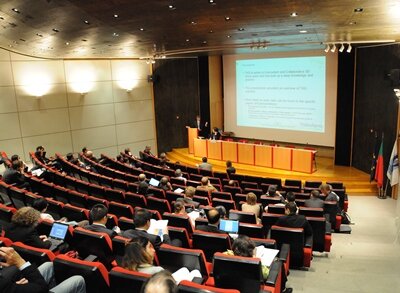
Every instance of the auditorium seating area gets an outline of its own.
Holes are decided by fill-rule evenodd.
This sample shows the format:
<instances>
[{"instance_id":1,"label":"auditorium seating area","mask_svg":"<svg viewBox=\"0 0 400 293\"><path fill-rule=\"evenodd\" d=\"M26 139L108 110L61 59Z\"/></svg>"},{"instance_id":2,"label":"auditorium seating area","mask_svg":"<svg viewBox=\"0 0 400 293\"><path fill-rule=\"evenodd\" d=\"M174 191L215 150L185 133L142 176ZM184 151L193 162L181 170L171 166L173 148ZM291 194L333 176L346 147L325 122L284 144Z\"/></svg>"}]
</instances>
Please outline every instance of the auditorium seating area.
<instances>
[{"instance_id":1,"label":"auditorium seating area","mask_svg":"<svg viewBox=\"0 0 400 293\"><path fill-rule=\"evenodd\" d=\"M329 252L332 244L331 232L340 230L340 217L336 217L331 221L332 229L327 232L325 214L329 212L330 203L326 201L324 209L304 208L304 201L309 198L310 190L317 189L322 182L294 180L282 180L278 178L265 178L240 174L233 174L229 177L225 172L207 172L193 167L167 162L168 168L159 167L159 158L142 156L143 160L120 153L133 164L140 163L141 169L120 162L106 155L102 155L101 163L97 163L84 156L80 158L92 166L96 172L71 164L61 154L56 154L57 160L62 167L61 171L43 164L31 153L32 162L45 170L40 178L32 175L25 175L32 188L31 192L0 181L0 222L3 226L10 222L12 214L19 208L32 205L34 199L44 197L49 204L48 211L56 220L66 216L70 222L88 220L89 211L94 204L102 203L109 208L107 227L111 228L117 225L123 230L134 228L132 218L136 209L145 208L150 210L154 219L169 219L169 234L183 242L182 249L167 245L162 246L156 258L157 264L173 271L183 266L201 271L204 278L203 285L189 282L181 282L178 292L256 292L254 287L271 292L280 292L281 286L282 270L289 274L289 268L310 268L313 251ZM39 265L46 261L54 261L57 281L61 281L71 276L71 272L78 272L84 277L88 287L88 292L115 292L129 288L139 288L149 275L125 270L117 266L118 259L123 255L125 242L129 240L119 236L112 239L101 233L90 232L80 228L71 229L67 242L84 258L96 255L95 261L74 259L55 251L34 248L20 243L13 243L8 239L0 237L0 245L12 246L27 260ZM142 173L146 174L147 180L154 178L159 180L165 176L169 178L174 189L189 186L198 186L203 175L209 176L210 182L217 190L211 193L196 190L195 200L199 202L204 210L220 205L226 208L229 219L239 220L239 234L244 234L252 238L257 244L281 250L278 259L273 264L269 280L265 284L256 276L261 264L255 259L228 257L220 253L231 248L231 238L225 235L203 232L192 226L187 216L179 216L172 213L171 207L180 195L151 186L148 197L138 194L138 175ZM290 191L295 192L296 202L299 207L299 213L305 215L313 228L313 239L305 239L303 229L284 229L275 225L276 221L284 212L284 208L274 205L280 199L264 195L271 184L276 185L283 195ZM254 215L239 210L248 192L254 192L263 208L268 207L268 212L264 212L261 217L261 224L257 224ZM345 186L339 182L328 182L339 196L341 208L347 211L348 203ZM235 275L226 273L227 267L240 271L253 267L245 278L246 282L235 283ZM45 234L49 233L51 224L42 221L37 229ZM181 169L187 182L174 180L175 169ZM195 225L207 223L207 219L197 219ZM232 187L227 185L229 180L235 180L237 187ZM7 155L2 152L2 157L7 159ZM238 291L220 288L232 288Z\"/></svg>"}]
</instances>

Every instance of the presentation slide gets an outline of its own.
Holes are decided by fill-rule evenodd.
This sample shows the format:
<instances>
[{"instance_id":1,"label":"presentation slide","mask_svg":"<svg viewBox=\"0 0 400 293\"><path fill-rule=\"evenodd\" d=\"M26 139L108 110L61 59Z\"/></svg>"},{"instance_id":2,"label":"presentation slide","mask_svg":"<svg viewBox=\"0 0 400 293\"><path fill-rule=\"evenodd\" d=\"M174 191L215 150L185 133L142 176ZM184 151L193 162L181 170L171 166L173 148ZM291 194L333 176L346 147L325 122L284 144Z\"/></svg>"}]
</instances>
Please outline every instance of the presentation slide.
<instances>
[{"instance_id":1,"label":"presentation slide","mask_svg":"<svg viewBox=\"0 0 400 293\"><path fill-rule=\"evenodd\" d=\"M300 131L325 132L325 56L317 57L300 57L242 60L236 61L236 71L237 125L242 126L282 129Z\"/></svg>"},{"instance_id":2,"label":"presentation slide","mask_svg":"<svg viewBox=\"0 0 400 293\"><path fill-rule=\"evenodd\" d=\"M236 137L282 142L328 146L335 146L336 115L337 75L337 54L326 54L321 50L313 51L296 51L227 55L223 55L224 99L224 130L233 132Z\"/></svg>"}]
</instances>

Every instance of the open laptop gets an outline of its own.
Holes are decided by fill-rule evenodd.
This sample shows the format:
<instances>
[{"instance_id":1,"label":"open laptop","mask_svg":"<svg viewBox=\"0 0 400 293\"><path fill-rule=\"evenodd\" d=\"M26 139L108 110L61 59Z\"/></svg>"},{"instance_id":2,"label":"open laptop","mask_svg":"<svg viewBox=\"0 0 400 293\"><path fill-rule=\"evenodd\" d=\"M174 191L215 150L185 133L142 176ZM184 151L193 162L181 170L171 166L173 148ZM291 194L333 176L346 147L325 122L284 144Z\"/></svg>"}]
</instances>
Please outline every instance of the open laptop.
<instances>
[{"instance_id":1,"label":"open laptop","mask_svg":"<svg viewBox=\"0 0 400 293\"><path fill-rule=\"evenodd\" d=\"M225 220L221 219L219 229L226 232L230 234L237 234L239 229L239 221L231 220Z\"/></svg>"},{"instance_id":2,"label":"open laptop","mask_svg":"<svg viewBox=\"0 0 400 293\"><path fill-rule=\"evenodd\" d=\"M149 184L155 187L158 187L159 183L160 182L156 179L155 178L151 178L149 182Z\"/></svg>"},{"instance_id":3,"label":"open laptop","mask_svg":"<svg viewBox=\"0 0 400 293\"><path fill-rule=\"evenodd\" d=\"M54 222L48 238L48 240L52 242L50 249L50 250L54 251L53 250L57 249L58 246L63 243L67 233L69 226L69 225L57 222Z\"/></svg>"}]
</instances>

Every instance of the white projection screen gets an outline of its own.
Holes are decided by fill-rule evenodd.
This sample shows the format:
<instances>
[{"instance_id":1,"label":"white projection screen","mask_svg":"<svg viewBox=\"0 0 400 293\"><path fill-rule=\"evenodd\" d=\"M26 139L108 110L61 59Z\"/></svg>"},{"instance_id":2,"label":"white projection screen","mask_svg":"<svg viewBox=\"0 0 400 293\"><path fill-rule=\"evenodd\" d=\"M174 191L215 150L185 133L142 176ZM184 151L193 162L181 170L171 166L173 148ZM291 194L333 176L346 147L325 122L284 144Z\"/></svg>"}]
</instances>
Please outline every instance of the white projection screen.
<instances>
[{"instance_id":1,"label":"white projection screen","mask_svg":"<svg viewBox=\"0 0 400 293\"><path fill-rule=\"evenodd\" d=\"M223 55L224 92L224 130L234 132L235 136L245 138L316 145L334 147L335 141L337 78L337 53L326 53L319 51L305 51L253 54Z\"/></svg>"}]
</instances>

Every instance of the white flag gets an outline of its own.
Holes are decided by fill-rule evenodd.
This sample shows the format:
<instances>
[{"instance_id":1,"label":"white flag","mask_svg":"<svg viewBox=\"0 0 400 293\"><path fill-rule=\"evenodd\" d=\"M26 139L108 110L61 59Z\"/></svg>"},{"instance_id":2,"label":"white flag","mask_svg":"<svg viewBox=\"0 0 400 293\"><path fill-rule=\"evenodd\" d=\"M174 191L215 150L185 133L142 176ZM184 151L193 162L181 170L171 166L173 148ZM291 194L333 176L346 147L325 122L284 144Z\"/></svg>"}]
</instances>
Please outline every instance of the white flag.
<instances>
[{"instance_id":1,"label":"white flag","mask_svg":"<svg viewBox=\"0 0 400 293\"><path fill-rule=\"evenodd\" d=\"M397 138L394 144L390 159L388 168L387 172L387 176L390 181L391 186L397 185L399 182L399 165L398 161L397 144Z\"/></svg>"}]
</instances>

